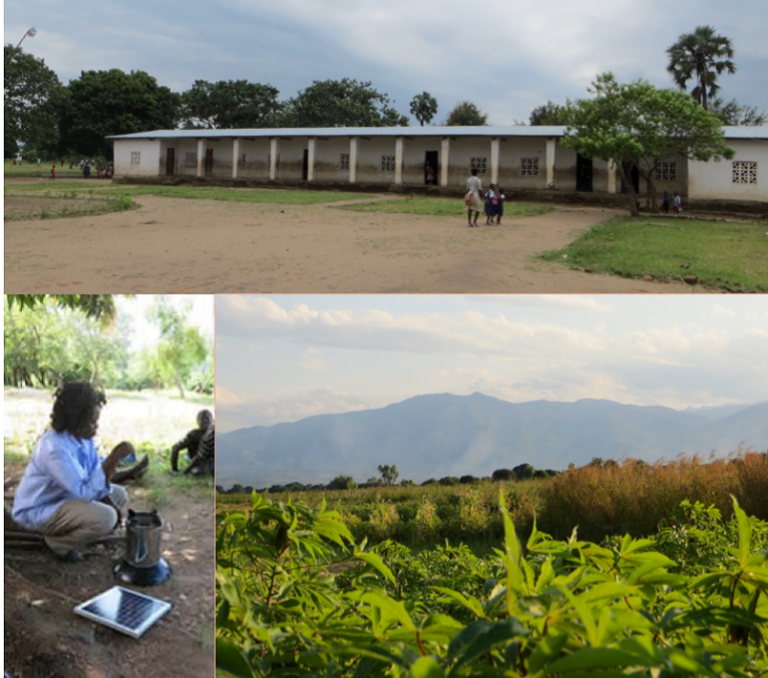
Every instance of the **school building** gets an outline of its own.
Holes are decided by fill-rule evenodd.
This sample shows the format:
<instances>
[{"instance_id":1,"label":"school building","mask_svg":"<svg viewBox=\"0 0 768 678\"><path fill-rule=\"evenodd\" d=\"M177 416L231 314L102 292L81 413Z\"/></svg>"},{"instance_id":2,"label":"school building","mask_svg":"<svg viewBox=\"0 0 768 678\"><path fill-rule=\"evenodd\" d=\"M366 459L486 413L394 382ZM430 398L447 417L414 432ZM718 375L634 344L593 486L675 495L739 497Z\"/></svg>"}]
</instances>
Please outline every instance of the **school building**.
<instances>
[{"instance_id":1,"label":"school building","mask_svg":"<svg viewBox=\"0 0 768 678\"><path fill-rule=\"evenodd\" d=\"M491 126L483 127L399 127L262 129L162 130L109 137L114 140L115 180L172 183L192 181L238 186L293 185L370 190L426 190L449 194L463 192L469 171L476 167L485 187L496 182L511 196L553 199L558 197L585 202L620 203L618 194L625 190L614 163L583 157L559 143L566 129L561 126ZM737 152L733 160L702 162L675 155L664 159L654 174L657 192L679 192L690 205L732 207L762 212L768 211L768 127L723 127L727 143ZM643 180L628 168L627 172L639 193L646 192Z\"/></svg>"}]
</instances>

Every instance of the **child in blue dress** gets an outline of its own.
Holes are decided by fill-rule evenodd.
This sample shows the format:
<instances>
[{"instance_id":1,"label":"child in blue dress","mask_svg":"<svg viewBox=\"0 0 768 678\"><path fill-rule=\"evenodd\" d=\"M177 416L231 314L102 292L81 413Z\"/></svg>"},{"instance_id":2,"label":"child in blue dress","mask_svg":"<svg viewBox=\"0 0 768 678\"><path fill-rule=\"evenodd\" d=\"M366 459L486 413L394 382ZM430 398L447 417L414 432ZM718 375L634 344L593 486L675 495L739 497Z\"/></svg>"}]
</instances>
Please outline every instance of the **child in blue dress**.
<instances>
[{"instance_id":1,"label":"child in blue dress","mask_svg":"<svg viewBox=\"0 0 768 678\"><path fill-rule=\"evenodd\" d=\"M496 198L496 184L492 183L485 195L485 203L486 225L492 224L493 217L496 215L496 208L498 202Z\"/></svg>"}]
</instances>

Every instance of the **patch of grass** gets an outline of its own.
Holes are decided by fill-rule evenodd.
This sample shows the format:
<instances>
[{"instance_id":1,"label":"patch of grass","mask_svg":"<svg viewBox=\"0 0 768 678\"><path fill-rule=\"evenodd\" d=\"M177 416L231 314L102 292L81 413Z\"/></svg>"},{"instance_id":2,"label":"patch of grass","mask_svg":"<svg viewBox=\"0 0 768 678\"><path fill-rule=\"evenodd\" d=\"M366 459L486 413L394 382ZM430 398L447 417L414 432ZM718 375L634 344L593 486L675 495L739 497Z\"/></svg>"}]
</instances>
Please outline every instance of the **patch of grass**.
<instances>
[{"instance_id":1,"label":"patch of grass","mask_svg":"<svg viewBox=\"0 0 768 678\"><path fill-rule=\"evenodd\" d=\"M543 253L539 258L549 261L629 277L648 275L660 278L679 279L686 275L697 275L701 284L750 291L768 292L768 237L765 223L713 221L682 218L665 218L641 221L630 217L618 217L595 226L580 236L566 248Z\"/></svg>"},{"instance_id":2,"label":"patch of grass","mask_svg":"<svg viewBox=\"0 0 768 678\"><path fill-rule=\"evenodd\" d=\"M466 214L462 201L454 198L444 198L414 197L410 196L401 200L389 200L360 204L341 206L336 208L351 211L393 213L435 216L457 216ZM552 206L528 203L519 203L507 202L504 206L504 218L513 218L519 216L529 216L547 213L554 209Z\"/></svg>"},{"instance_id":3,"label":"patch of grass","mask_svg":"<svg viewBox=\"0 0 768 678\"><path fill-rule=\"evenodd\" d=\"M14 205L4 215L4 221L20 221L42 219L54 219L66 217L93 216L129 210L137 206L130 197L122 195L100 196L84 196L75 191L68 191L60 193L53 193L47 191L42 195L29 193L19 194L5 192L6 205Z\"/></svg>"},{"instance_id":4,"label":"patch of grass","mask_svg":"<svg viewBox=\"0 0 768 678\"><path fill-rule=\"evenodd\" d=\"M49 180L51 167L54 161L42 161L39 166L36 162L30 162L23 160L21 165L14 165L11 159L6 159L4 162L4 176L10 178L41 177ZM78 164L70 170L68 161L62 168L56 161L56 172L57 180L59 176L78 177L82 177L82 171Z\"/></svg>"}]
</instances>

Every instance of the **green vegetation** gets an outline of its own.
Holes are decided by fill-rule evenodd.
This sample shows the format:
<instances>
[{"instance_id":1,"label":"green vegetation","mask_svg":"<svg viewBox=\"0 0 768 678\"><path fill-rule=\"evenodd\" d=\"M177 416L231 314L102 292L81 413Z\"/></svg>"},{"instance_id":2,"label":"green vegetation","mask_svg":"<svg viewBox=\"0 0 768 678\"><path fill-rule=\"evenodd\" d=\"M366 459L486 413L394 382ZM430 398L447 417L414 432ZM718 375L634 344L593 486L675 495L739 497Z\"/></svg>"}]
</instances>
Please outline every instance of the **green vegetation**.
<instances>
[{"instance_id":1,"label":"green vegetation","mask_svg":"<svg viewBox=\"0 0 768 678\"><path fill-rule=\"evenodd\" d=\"M681 457L673 462L650 465L632 459L621 462L594 460L591 464L553 476L525 479L521 472L517 479L449 484L449 478L419 486L385 486L345 489L281 490L277 486L270 488L269 497L280 502L300 501L310 507L318 508L325 502L339 514L354 538L379 542L391 539L419 548L444 542L469 544L475 552L486 552L503 534L503 520L498 508L498 494L501 490L506 498L506 507L519 533L525 535L532 531L535 519L540 528L558 538L566 538L576 527L584 538L598 541L610 536L628 533L635 537L646 537L654 533L658 524L685 500L711 505L730 517L732 495L753 515L768 521L768 506L763 498L768 495L768 455L741 451L727 459L712 459L705 463L697 457ZM217 502L220 511L247 506L251 501L250 491L239 487L240 494L223 494L218 487Z\"/></svg>"},{"instance_id":2,"label":"green vegetation","mask_svg":"<svg viewBox=\"0 0 768 678\"><path fill-rule=\"evenodd\" d=\"M733 500L733 517L726 523L700 505L683 505L688 524L665 531L659 540L625 537L600 545L572 537L558 542L533 528L526 544L520 542L502 494L498 509L504 529L494 555L480 560L464 548L443 547L413 555L406 547L389 541L372 548L355 540L338 515L323 505L316 510L297 503L276 504L254 493L250 510L227 512L218 515L216 593L217 675L235 678L272 675L435 678L498 675L575 678L585 676L761 676L768 672L768 653L761 629L768 611L768 553L768 524L752 519Z\"/></svg>"},{"instance_id":3,"label":"green vegetation","mask_svg":"<svg viewBox=\"0 0 768 678\"><path fill-rule=\"evenodd\" d=\"M267 189L240 189L210 186L124 186L112 184L99 185L95 188L93 182L85 187L82 183L68 182L63 186L56 186L81 194L97 195L102 194L130 197L147 195L176 198L217 200L237 202L297 205L305 205L367 198L365 194L346 192ZM44 187L37 185L14 185L5 189L6 196L30 191L51 190L50 184Z\"/></svg>"},{"instance_id":4,"label":"green vegetation","mask_svg":"<svg viewBox=\"0 0 768 678\"><path fill-rule=\"evenodd\" d=\"M404 199L394 199L340 206L337 209L354 211L425 215L432 216L456 216L465 214L462 200L454 199L409 196ZM519 203L508 201L504 203L504 218L513 218L519 216L532 216L546 213L553 210L553 206L527 203Z\"/></svg>"},{"instance_id":5,"label":"green vegetation","mask_svg":"<svg viewBox=\"0 0 768 678\"><path fill-rule=\"evenodd\" d=\"M185 389L208 395L213 393L212 337L204 337L198 328L187 325L183 310L172 308L162 296L146 312L146 320L158 328L161 339L153 345L137 349L131 347L132 319L125 305L136 303L134 299L121 300L123 314L111 295L12 295L7 297L4 307L4 382L5 386L50 389L63 380L87 380L106 388L125 390L155 389L176 387L183 398Z\"/></svg>"},{"instance_id":6,"label":"green vegetation","mask_svg":"<svg viewBox=\"0 0 768 678\"><path fill-rule=\"evenodd\" d=\"M53 161L43 161L38 165L36 161L30 162L25 156L21 164L13 164L13 161L9 159L4 159L4 176L6 179L23 178L38 178L50 182L50 171ZM62 177L69 179L78 178L83 181L87 181L82 178L82 171L78 165L69 170L69 161L61 167L59 161L56 161L56 175L55 186L59 188L60 181ZM12 186L15 189L22 186L40 188L38 184L21 184ZM81 181L75 184L75 186L82 186ZM52 181L50 185L54 185Z\"/></svg>"},{"instance_id":7,"label":"green vegetation","mask_svg":"<svg viewBox=\"0 0 768 678\"><path fill-rule=\"evenodd\" d=\"M713 221L684 218L647 218L641 221L633 218L616 218L595 226L580 236L566 248L547 252L541 255L543 260L629 277L650 275L656 278L681 280L685 275L696 275L702 284L744 291L768 291L768 270L765 265L768 255L768 240L765 223Z\"/></svg>"},{"instance_id":8,"label":"green vegetation","mask_svg":"<svg viewBox=\"0 0 768 678\"><path fill-rule=\"evenodd\" d=\"M4 221L18 221L104 215L109 213L127 211L138 206L129 196L119 195L96 196L79 193L74 190L63 192L46 190L44 195L28 194L12 194L6 191Z\"/></svg>"}]
</instances>

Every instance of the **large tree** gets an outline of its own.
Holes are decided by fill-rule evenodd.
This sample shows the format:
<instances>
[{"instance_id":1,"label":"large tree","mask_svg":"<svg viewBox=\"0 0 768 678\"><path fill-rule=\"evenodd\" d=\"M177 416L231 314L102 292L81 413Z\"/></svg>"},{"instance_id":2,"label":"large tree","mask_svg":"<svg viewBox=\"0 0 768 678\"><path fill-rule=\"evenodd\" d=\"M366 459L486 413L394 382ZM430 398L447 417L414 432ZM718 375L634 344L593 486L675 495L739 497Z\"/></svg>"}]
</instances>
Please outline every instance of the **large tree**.
<instances>
[{"instance_id":1,"label":"large tree","mask_svg":"<svg viewBox=\"0 0 768 678\"><path fill-rule=\"evenodd\" d=\"M281 120L281 125L287 127L361 127L408 126L408 118L391 107L388 96L375 90L370 82L361 82L351 79L345 78L341 80L316 81L287 102Z\"/></svg>"},{"instance_id":2,"label":"large tree","mask_svg":"<svg viewBox=\"0 0 768 678\"><path fill-rule=\"evenodd\" d=\"M676 43L667 50L669 58L667 69L676 83L682 90L686 89L689 80L694 79L694 87L690 95L705 108L708 108L708 99L714 97L719 89L716 78L724 72L732 74L737 70L732 60L734 50L730 39L715 33L715 29L710 26L698 26L694 32L681 35Z\"/></svg>"},{"instance_id":3,"label":"large tree","mask_svg":"<svg viewBox=\"0 0 768 678\"><path fill-rule=\"evenodd\" d=\"M529 124L533 126L546 125L562 125L563 123L561 114L563 107L548 100L546 104L541 105L534 108L530 115Z\"/></svg>"},{"instance_id":4,"label":"large tree","mask_svg":"<svg viewBox=\"0 0 768 678\"><path fill-rule=\"evenodd\" d=\"M481 112L475 104L468 101L461 101L451 110L444 124L448 126L483 126L487 124L488 115Z\"/></svg>"},{"instance_id":5,"label":"large tree","mask_svg":"<svg viewBox=\"0 0 768 678\"><path fill-rule=\"evenodd\" d=\"M133 71L126 73L118 69L106 71L84 71L78 79L72 80L66 88L68 92L67 104L61 117L60 128L60 153L75 153L112 158L112 141L104 140L106 136L132 133L160 129L174 129L180 117L180 95L157 83L155 78L142 71Z\"/></svg>"},{"instance_id":6,"label":"large tree","mask_svg":"<svg viewBox=\"0 0 768 678\"><path fill-rule=\"evenodd\" d=\"M210 129L231 128L236 129L274 127L277 121L276 116L281 109L281 105L277 100L279 93L278 89L269 85L249 82L245 80L209 82L204 80L196 80L192 87L182 94L182 116L185 127L192 128L200 127Z\"/></svg>"},{"instance_id":7,"label":"large tree","mask_svg":"<svg viewBox=\"0 0 768 678\"><path fill-rule=\"evenodd\" d=\"M438 108L437 100L426 91L421 94L416 95L411 102L410 107L410 112L419 122L421 126L431 121L436 115Z\"/></svg>"},{"instance_id":8,"label":"large tree","mask_svg":"<svg viewBox=\"0 0 768 678\"><path fill-rule=\"evenodd\" d=\"M718 118L700 106L683 92L657 88L642 80L627 84L618 83L610 72L599 76L588 91L594 94L594 98L568 102L563 112L564 120L567 127L562 143L587 157L595 157L616 163L617 170L627 186L630 213L635 217L638 213L636 195L632 182L626 175L623 163L634 164L647 184L650 205L655 207L654 171L661 161L678 156L704 161L712 159L733 157L734 151L727 146Z\"/></svg>"},{"instance_id":9,"label":"large tree","mask_svg":"<svg viewBox=\"0 0 768 678\"><path fill-rule=\"evenodd\" d=\"M4 127L6 154L14 149L17 141L39 150L49 150L55 148L58 138L58 117L63 101L63 88L56 74L46 65L44 61L24 52L21 48L5 45L4 50Z\"/></svg>"}]
</instances>

